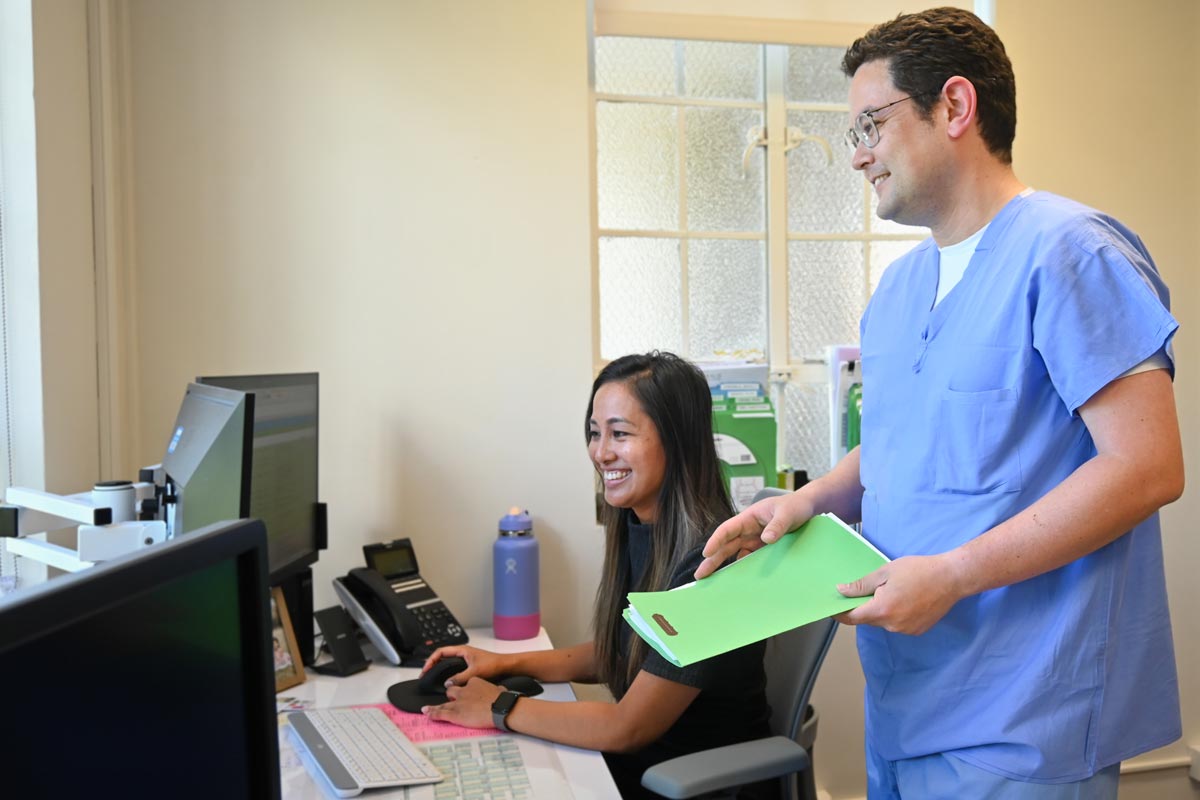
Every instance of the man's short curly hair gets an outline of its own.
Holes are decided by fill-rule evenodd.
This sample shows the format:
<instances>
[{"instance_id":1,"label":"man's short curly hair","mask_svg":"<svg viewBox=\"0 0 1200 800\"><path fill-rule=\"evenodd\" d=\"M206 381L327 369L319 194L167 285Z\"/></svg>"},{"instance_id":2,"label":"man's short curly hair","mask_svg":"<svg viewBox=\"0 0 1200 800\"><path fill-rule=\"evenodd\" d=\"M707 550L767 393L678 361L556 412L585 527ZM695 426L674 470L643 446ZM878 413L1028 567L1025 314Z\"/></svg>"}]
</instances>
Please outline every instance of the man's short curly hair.
<instances>
[{"instance_id":1,"label":"man's short curly hair","mask_svg":"<svg viewBox=\"0 0 1200 800\"><path fill-rule=\"evenodd\" d=\"M977 113L981 135L989 150L1005 163L1011 163L1016 124L1016 95L1014 74L1003 44L994 31L971 12L954 7L940 7L916 13L899 15L896 19L875 26L847 49L842 62L842 71L851 79L864 63L887 60L892 81L898 89L912 96L924 118L928 119L946 81L953 76L962 76L974 84L978 97Z\"/></svg>"}]
</instances>

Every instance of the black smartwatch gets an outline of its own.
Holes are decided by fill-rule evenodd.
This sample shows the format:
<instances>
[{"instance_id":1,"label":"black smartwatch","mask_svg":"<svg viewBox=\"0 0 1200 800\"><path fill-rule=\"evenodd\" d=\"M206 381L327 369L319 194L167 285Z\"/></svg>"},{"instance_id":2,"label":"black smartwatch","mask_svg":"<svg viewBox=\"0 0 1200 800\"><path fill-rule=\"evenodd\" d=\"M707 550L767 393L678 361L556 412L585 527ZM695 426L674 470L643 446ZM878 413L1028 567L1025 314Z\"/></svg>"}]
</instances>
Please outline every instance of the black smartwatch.
<instances>
[{"instance_id":1,"label":"black smartwatch","mask_svg":"<svg viewBox=\"0 0 1200 800\"><path fill-rule=\"evenodd\" d=\"M511 711L517 701L522 695L509 691L502 691L492 705L491 709L494 727L502 731L511 731L506 722L506 717Z\"/></svg>"}]
</instances>

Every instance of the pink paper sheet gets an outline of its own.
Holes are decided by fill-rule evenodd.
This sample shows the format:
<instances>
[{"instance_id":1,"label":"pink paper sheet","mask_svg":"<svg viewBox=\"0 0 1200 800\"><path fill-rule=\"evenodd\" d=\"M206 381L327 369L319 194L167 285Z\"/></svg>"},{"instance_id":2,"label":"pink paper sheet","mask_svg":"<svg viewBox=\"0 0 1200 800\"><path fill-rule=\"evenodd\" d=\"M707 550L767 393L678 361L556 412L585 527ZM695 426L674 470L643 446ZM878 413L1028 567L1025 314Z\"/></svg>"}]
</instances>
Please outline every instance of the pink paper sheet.
<instances>
[{"instance_id":1,"label":"pink paper sheet","mask_svg":"<svg viewBox=\"0 0 1200 800\"><path fill-rule=\"evenodd\" d=\"M452 739L500 735L502 732L494 728L479 729L460 726L449 722L431 720L422 714L404 712L389 704L375 704L368 706L382 709L408 738L415 743Z\"/></svg>"}]
</instances>

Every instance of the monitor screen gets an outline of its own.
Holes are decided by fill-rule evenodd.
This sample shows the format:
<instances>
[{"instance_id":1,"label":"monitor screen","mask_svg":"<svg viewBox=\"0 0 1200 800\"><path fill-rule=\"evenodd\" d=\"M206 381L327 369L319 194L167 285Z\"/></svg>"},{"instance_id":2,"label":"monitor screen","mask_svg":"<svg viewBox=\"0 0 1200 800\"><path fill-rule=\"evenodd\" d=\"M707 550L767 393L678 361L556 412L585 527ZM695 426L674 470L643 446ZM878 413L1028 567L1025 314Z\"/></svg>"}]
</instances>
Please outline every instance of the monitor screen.
<instances>
[{"instance_id":1,"label":"monitor screen","mask_svg":"<svg viewBox=\"0 0 1200 800\"><path fill-rule=\"evenodd\" d=\"M174 501L166 505L166 518L171 537L190 532L218 521L250 516L251 426L254 415L253 398L241 392L193 383L188 385L162 463L167 477L174 488Z\"/></svg>"},{"instance_id":2,"label":"monitor screen","mask_svg":"<svg viewBox=\"0 0 1200 800\"><path fill-rule=\"evenodd\" d=\"M318 415L319 385L317 373L200 377L197 383L240 391L253 397L253 426L249 514L264 521L267 528L271 579L275 584L314 563L326 541L318 510Z\"/></svg>"},{"instance_id":3,"label":"monitor screen","mask_svg":"<svg viewBox=\"0 0 1200 800\"><path fill-rule=\"evenodd\" d=\"M0 601L0 682L5 722L0 728L3 795L12 797L163 796L193 798L279 798L280 788L265 532L257 519L213 525L189 535L17 592Z\"/></svg>"}]
</instances>

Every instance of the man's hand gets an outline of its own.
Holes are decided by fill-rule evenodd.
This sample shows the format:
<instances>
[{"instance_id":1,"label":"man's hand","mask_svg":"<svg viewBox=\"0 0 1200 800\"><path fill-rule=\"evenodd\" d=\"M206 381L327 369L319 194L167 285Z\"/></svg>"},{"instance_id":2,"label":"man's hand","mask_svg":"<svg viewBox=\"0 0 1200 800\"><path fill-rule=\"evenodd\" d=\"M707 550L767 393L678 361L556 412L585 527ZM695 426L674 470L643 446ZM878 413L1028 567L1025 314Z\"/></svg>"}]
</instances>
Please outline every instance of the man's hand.
<instances>
[{"instance_id":1,"label":"man's hand","mask_svg":"<svg viewBox=\"0 0 1200 800\"><path fill-rule=\"evenodd\" d=\"M838 622L849 625L869 624L896 633L920 635L937 623L963 595L960 590L949 561L943 556L911 556L896 559L852 583L838 585L838 592L848 597L874 596L860 607L836 616Z\"/></svg>"},{"instance_id":2,"label":"man's hand","mask_svg":"<svg viewBox=\"0 0 1200 800\"><path fill-rule=\"evenodd\" d=\"M801 493L766 498L750 506L718 527L706 544L703 553L706 557L699 566L694 575L696 579L704 578L713 572L732 556L742 557L764 545L771 543L800 526L815 514L812 505Z\"/></svg>"}]
</instances>

